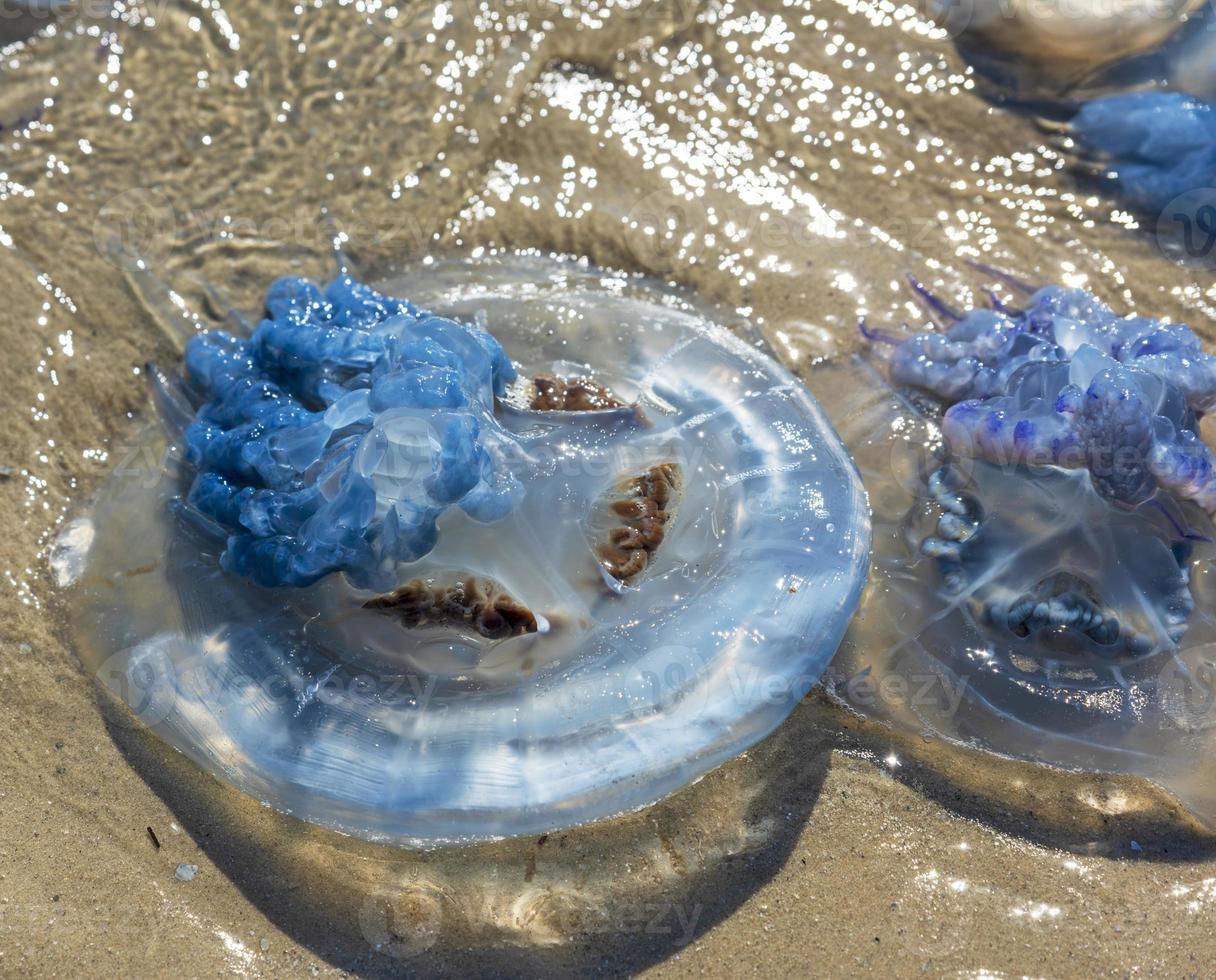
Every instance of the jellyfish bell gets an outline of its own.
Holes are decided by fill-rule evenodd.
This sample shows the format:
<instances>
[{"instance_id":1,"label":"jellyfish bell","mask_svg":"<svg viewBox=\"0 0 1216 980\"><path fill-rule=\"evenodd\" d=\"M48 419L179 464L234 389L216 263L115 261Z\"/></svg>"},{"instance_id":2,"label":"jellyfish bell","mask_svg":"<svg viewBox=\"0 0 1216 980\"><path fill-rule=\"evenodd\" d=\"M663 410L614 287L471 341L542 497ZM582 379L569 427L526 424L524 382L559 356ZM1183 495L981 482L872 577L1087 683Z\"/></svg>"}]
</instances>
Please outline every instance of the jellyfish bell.
<instances>
[{"instance_id":1,"label":"jellyfish bell","mask_svg":"<svg viewBox=\"0 0 1216 980\"><path fill-rule=\"evenodd\" d=\"M819 677L844 631L864 582L869 550L867 505L855 468L818 407L796 380L757 349L666 289L575 263L522 257L433 264L388 278L375 290L345 276L325 290L297 279L271 288L259 326L189 336L182 375L167 366L153 373L159 420L138 436L140 467L117 467L95 496L60 564L74 571L65 599L81 660L166 741L227 782L282 811L365 838L409 843L451 842L539 832L635 809L679 788L771 732Z\"/></svg>"}]
</instances>

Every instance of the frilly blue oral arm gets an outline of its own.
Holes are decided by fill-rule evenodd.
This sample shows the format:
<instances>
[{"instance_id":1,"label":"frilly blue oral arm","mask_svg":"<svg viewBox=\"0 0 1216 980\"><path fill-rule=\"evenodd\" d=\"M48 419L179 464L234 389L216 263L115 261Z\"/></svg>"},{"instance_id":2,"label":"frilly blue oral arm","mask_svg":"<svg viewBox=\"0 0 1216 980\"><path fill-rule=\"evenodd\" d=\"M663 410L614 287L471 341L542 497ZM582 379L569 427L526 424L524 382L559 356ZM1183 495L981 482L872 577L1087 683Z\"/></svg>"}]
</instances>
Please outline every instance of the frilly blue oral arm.
<instances>
[{"instance_id":1,"label":"frilly blue oral arm","mask_svg":"<svg viewBox=\"0 0 1216 980\"><path fill-rule=\"evenodd\" d=\"M277 280L267 293L265 318L248 341L218 331L198 335L188 343L184 360L190 380L205 400L184 433L186 459L199 469L186 504L230 533L222 563L228 570L268 586L302 586L340 570L358 584L385 583L390 562L417 559L435 546L438 516L453 505L487 523L504 518L522 497L523 485L505 470L507 441L498 438L493 401L515 377L515 369L497 341L485 331L426 313L343 275L323 291L299 277ZM376 451L359 454L365 441Z\"/></svg>"}]
</instances>

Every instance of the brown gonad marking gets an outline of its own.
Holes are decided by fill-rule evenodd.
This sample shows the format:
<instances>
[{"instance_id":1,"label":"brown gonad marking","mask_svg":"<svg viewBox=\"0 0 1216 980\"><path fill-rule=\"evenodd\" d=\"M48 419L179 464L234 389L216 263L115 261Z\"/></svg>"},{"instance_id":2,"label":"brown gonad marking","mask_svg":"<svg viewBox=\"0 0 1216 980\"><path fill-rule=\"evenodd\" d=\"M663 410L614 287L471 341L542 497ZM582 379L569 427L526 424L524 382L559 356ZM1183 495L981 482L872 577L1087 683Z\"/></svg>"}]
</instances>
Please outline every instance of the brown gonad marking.
<instances>
[{"instance_id":1,"label":"brown gonad marking","mask_svg":"<svg viewBox=\"0 0 1216 980\"><path fill-rule=\"evenodd\" d=\"M577 412L600 411L625 407L625 403L617 398L606 386L589 378L582 377L564 378L549 374L542 374L534 377L533 382L536 392L529 406L534 411L570 411Z\"/></svg>"},{"instance_id":2,"label":"brown gonad marking","mask_svg":"<svg viewBox=\"0 0 1216 980\"><path fill-rule=\"evenodd\" d=\"M364 608L396 616L406 628L439 625L466 625L488 639L498 639L538 632L536 614L503 590L499 584L490 579L469 576L448 584L435 584L416 579L406 583L390 593L373 598L364 603Z\"/></svg>"},{"instance_id":3,"label":"brown gonad marking","mask_svg":"<svg viewBox=\"0 0 1216 980\"><path fill-rule=\"evenodd\" d=\"M676 463L662 463L654 466L638 477L626 481L621 488L624 497L611 503L611 510L622 522L609 532L607 541L599 546L597 554L609 574L624 583L647 568L651 556L662 542L681 486L681 469Z\"/></svg>"}]
</instances>

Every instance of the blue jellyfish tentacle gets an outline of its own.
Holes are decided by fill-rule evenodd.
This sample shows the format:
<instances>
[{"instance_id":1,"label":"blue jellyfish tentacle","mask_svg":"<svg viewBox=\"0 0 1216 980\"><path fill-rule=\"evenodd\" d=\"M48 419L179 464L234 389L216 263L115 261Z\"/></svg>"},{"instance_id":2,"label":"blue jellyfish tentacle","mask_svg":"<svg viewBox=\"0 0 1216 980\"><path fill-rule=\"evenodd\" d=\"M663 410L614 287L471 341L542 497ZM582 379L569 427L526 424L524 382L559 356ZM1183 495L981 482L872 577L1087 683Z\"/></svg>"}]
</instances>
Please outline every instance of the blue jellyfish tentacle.
<instances>
[{"instance_id":1,"label":"blue jellyfish tentacle","mask_svg":"<svg viewBox=\"0 0 1216 980\"><path fill-rule=\"evenodd\" d=\"M1028 595L1009 608L1004 618L1004 626L1023 636L1040 629L1072 629L1087 635L1097 643L1106 646L1113 644L1120 636L1120 625L1116 617L1104 612L1088 598L1074 591L1064 591L1045 599ZM1137 635L1128 638L1136 648L1143 644Z\"/></svg>"}]
</instances>

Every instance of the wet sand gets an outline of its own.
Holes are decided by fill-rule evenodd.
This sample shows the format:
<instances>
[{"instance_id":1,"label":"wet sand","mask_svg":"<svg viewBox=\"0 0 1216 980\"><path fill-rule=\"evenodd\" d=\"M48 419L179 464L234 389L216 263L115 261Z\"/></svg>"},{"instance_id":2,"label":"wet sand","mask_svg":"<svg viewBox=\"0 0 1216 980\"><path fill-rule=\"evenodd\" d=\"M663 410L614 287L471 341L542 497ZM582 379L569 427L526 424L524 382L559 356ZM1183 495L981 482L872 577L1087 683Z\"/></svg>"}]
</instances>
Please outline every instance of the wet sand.
<instances>
[{"instance_id":1,"label":"wet sand","mask_svg":"<svg viewBox=\"0 0 1216 980\"><path fill-rule=\"evenodd\" d=\"M290 270L325 277L333 225L364 269L495 248L551 250L669 279L760 328L776 354L814 387L814 363L859 347L857 316L882 324L920 317L901 280L910 271L964 305L983 282L965 263L979 257L1031 279L1088 285L1117 307L1184 319L1210 338L1212 299L1108 201L1074 184L1052 142L1028 120L988 106L953 49L907 9L867 3L659 5L640 11L590 4L418 4L393 23L332 3L302 11L250 3L146 5L120 19L72 19L0 59L0 388L4 398L0 627L0 975L246 975L588 973L882 972L939 975L1209 974L1216 857L1213 839L1161 792L1142 782L1054 772L956 751L859 723L812 695L768 741L655 808L591 827L464 850L412 853L341 838L274 813L201 774L97 693L63 638L45 553L57 529L121 455L147 402L140 366L175 353L126 279L135 254L204 315L211 283L252 312L268 279Z\"/></svg>"}]
</instances>

